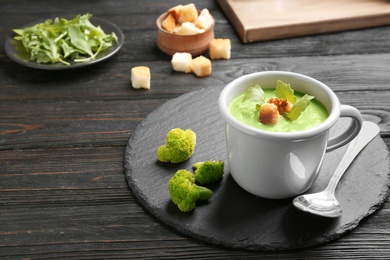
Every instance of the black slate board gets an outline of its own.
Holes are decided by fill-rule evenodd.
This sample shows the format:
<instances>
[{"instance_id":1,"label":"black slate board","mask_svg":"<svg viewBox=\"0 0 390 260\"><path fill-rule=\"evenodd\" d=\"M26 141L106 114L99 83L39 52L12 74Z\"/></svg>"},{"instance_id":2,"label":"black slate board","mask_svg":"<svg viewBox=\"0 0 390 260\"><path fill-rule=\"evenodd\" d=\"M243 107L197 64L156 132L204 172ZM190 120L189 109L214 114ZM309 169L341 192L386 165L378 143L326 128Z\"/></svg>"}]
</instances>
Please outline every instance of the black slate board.
<instances>
[{"instance_id":1,"label":"black slate board","mask_svg":"<svg viewBox=\"0 0 390 260\"><path fill-rule=\"evenodd\" d=\"M125 173L129 185L135 195L146 209L163 222L183 233L203 241L227 247L254 250L283 250L303 248L318 245L336 239L346 232L356 227L362 219L377 210L385 201L389 192L389 172L390 158L388 149L379 135L361 152L342 178L337 188L336 196L343 208L344 213L340 218L332 219L315 216L295 209L292 204L292 199L276 200L263 199L252 195L240 188L229 174L226 155L224 124L219 115L217 102L222 87L214 87L194 91L167 102L150 114L139 126L129 141L125 153ZM167 184L172 175L179 169L191 170L192 163L209 160L225 160L225 173L222 181L208 187L214 191L214 195L208 202L200 203L193 212L183 213L171 202L167 188ZM156 159L156 151L159 145L164 144L166 133L175 126L184 129L190 128L197 133L197 145L193 156L187 161L179 164L161 163ZM320 191L324 189L346 149L344 147L326 154L320 174L315 184L308 192ZM333 134L341 129L343 122L336 125Z\"/></svg>"}]
</instances>

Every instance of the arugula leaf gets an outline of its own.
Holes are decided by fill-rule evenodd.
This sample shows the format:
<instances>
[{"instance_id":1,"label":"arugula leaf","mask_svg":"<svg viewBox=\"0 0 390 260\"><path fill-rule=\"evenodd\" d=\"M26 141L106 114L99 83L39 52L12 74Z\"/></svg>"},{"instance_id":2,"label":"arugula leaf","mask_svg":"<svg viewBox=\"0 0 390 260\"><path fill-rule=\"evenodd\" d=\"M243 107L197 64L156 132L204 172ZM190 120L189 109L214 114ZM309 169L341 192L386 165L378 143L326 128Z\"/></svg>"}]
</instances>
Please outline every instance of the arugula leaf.
<instances>
[{"instance_id":1,"label":"arugula leaf","mask_svg":"<svg viewBox=\"0 0 390 260\"><path fill-rule=\"evenodd\" d=\"M284 99L288 101L293 104L296 102L296 98L294 94L294 90L291 88L290 84L287 84L278 79L275 91L276 97L281 98L279 99Z\"/></svg>"},{"instance_id":2,"label":"arugula leaf","mask_svg":"<svg viewBox=\"0 0 390 260\"><path fill-rule=\"evenodd\" d=\"M92 52L90 45L89 45L87 40L84 38L84 34L83 33L78 26L74 26L72 25L68 27L68 31L71 43L73 44L73 46L80 50L82 52L86 53L90 55L90 57L93 57L94 55Z\"/></svg>"},{"instance_id":3,"label":"arugula leaf","mask_svg":"<svg viewBox=\"0 0 390 260\"><path fill-rule=\"evenodd\" d=\"M59 43L64 53L64 58L67 58L69 56L75 51L73 47L68 45L67 41L61 40L57 43Z\"/></svg>"},{"instance_id":4,"label":"arugula leaf","mask_svg":"<svg viewBox=\"0 0 390 260\"><path fill-rule=\"evenodd\" d=\"M314 98L315 97L307 94L304 95L304 96L295 103L293 105L289 113L283 115L286 117L286 118L292 121L297 120L300 115L309 105L310 104L310 100Z\"/></svg>"},{"instance_id":5,"label":"arugula leaf","mask_svg":"<svg viewBox=\"0 0 390 260\"><path fill-rule=\"evenodd\" d=\"M254 86L249 88L245 93L245 95L243 99L243 102L250 101L256 103L264 103L265 101L264 92L260 85L256 85Z\"/></svg>"}]
</instances>

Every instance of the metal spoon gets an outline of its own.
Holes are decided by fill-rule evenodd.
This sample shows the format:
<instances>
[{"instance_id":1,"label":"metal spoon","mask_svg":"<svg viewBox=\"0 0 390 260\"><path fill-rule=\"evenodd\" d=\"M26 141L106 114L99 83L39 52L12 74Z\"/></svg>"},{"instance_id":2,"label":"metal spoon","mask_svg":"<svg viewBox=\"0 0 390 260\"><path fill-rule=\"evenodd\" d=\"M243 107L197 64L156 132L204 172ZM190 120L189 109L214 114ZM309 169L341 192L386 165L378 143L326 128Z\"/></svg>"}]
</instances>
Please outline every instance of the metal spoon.
<instances>
[{"instance_id":1,"label":"metal spoon","mask_svg":"<svg viewBox=\"0 0 390 260\"><path fill-rule=\"evenodd\" d=\"M298 209L318 215L333 218L341 216L342 212L341 206L335 197L335 189L340 179L349 166L362 149L379 133L379 127L374 123L368 121L364 121L361 131L358 135L350 144L347 150L325 190L321 192L310 194L306 194L298 196L293 200L293 205Z\"/></svg>"}]
</instances>

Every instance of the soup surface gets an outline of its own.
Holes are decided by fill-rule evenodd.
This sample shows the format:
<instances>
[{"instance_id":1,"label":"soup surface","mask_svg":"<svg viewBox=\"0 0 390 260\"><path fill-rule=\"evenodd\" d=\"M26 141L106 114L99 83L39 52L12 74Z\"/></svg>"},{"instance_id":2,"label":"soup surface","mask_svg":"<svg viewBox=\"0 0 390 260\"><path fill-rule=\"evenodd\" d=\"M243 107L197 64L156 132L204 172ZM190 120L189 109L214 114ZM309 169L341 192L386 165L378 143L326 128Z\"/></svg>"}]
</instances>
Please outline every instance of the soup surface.
<instances>
[{"instance_id":1,"label":"soup surface","mask_svg":"<svg viewBox=\"0 0 390 260\"><path fill-rule=\"evenodd\" d=\"M240 121L250 126L267 131L274 132L293 132L306 130L320 124L327 119L328 115L329 115L327 110L317 99L312 99L309 106L301 114L298 119L291 121L280 115L277 125L269 125L263 124L258 121L259 115L259 111L256 110L256 103L249 101L242 102L245 94L242 94L233 100L233 101L230 105L229 110L232 115ZM268 87L267 89L263 89L266 100L276 96L274 92L276 90ZM304 95L296 91L295 91L294 95L299 99Z\"/></svg>"}]
</instances>

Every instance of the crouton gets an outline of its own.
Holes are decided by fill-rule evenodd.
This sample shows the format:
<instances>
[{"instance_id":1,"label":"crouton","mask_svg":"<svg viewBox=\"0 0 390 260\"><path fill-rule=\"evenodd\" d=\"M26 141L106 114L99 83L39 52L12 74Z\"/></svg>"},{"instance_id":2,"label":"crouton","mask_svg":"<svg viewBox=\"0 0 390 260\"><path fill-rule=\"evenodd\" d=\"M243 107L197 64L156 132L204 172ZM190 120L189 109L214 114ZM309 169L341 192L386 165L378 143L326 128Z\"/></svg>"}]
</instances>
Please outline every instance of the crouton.
<instances>
[{"instance_id":1,"label":"crouton","mask_svg":"<svg viewBox=\"0 0 390 260\"><path fill-rule=\"evenodd\" d=\"M281 116L283 113L287 113L290 112L291 108L292 108L292 104L288 101L284 99L276 98L272 98L268 100L268 104L269 103L276 105L278 107L278 111Z\"/></svg>"},{"instance_id":2,"label":"crouton","mask_svg":"<svg viewBox=\"0 0 390 260\"><path fill-rule=\"evenodd\" d=\"M131 80L133 88L138 89L142 88L146 89L150 89L150 81L151 77L150 70L148 67L144 66L136 66L138 67L133 67L131 70Z\"/></svg>"},{"instance_id":3,"label":"crouton","mask_svg":"<svg viewBox=\"0 0 390 260\"><path fill-rule=\"evenodd\" d=\"M280 115L278 111L278 107L274 104L270 103L266 103L261 106L260 111L259 117L258 119L261 123L269 125L273 125L277 124L278 120Z\"/></svg>"},{"instance_id":4,"label":"crouton","mask_svg":"<svg viewBox=\"0 0 390 260\"><path fill-rule=\"evenodd\" d=\"M208 9L203 9L200 13L198 17L196 18L195 23L196 26L205 30L207 30L212 25L214 21L213 18L210 13Z\"/></svg>"},{"instance_id":5,"label":"crouton","mask_svg":"<svg viewBox=\"0 0 390 260\"><path fill-rule=\"evenodd\" d=\"M192 72L192 55L189 53L175 53L172 57L171 61L173 69L173 70L187 73Z\"/></svg>"},{"instance_id":6,"label":"crouton","mask_svg":"<svg viewBox=\"0 0 390 260\"><path fill-rule=\"evenodd\" d=\"M163 20L162 24L162 28L171 33L173 33L176 26L176 21L173 14L168 14L168 16Z\"/></svg>"},{"instance_id":7,"label":"crouton","mask_svg":"<svg viewBox=\"0 0 390 260\"><path fill-rule=\"evenodd\" d=\"M176 26L174 30L174 33L180 35L192 35L199 34L204 32L204 29L201 29L197 27L194 23L190 22L185 22L180 25Z\"/></svg>"},{"instance_id":8,"label":"crouton","mask_svg":"<svg viewBox=\"0 0 390 260\"><path fill-rule=\"evenodd\" d=\"M205 7L198 15L198 11L193 3L186 5L178 5L168 10L166 18L162 21L162 28L172 33L182 35L193 35L202 33L214 24L214 20L209 11Z\"/></svg>"},{"instance_id":9,"label":"crouton","mask_svg":"<svg viewBox=\"0 0 390 260\"><path fill-rule=\"evenodd\" d=\"M231 46L230 39L213 39L210 43L209 51L210 59L230 59L231 55Z\"/></svg>"},{"instance_id":10,"label":"crouton","mask_svg":"<svg viewBox=\"0 0 390 260\"><path fill-rule=\"evenodd\" d=\"M205 77L210 75L212 71L211 61L207 58L203 56L200 56L192 60L192 69L194 74L199 77Z\"/></svg>"},{"instance_id":11,"label":"crouton","mask_svg":"<svg viewBox=\"0 0 390 260\"><path fill-rule=\"evenodd\" d=\"M182 7L181 3L180 5L175 6L171 8L167 11L168 14L172 14L177 22L178 16L179 18L180 11Z\"/></svg>"},{"instance_id":12,"label":"crouton","mask_svg":"<svg viewBox=\"0 0 390 260\"><path fill-rule=\"evenodd\" d=\"M185 22L194 22L198 16L198 12L194 4L192 3L187 5L182 5L179 9L178 15L176 18L177 22L180 24L184 23Z\"/></svg>"}]
</instances>

